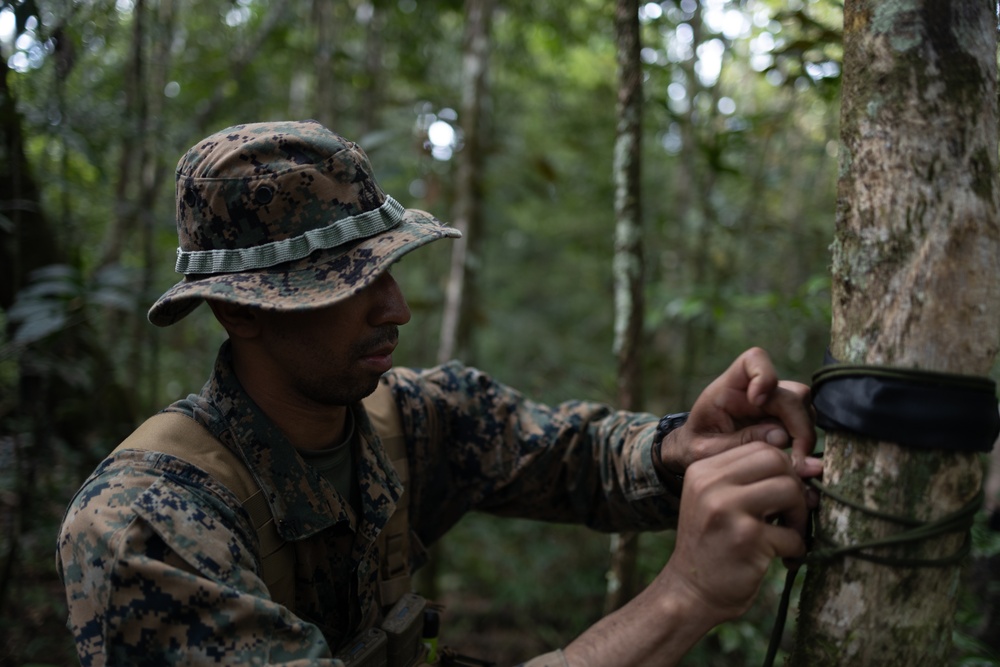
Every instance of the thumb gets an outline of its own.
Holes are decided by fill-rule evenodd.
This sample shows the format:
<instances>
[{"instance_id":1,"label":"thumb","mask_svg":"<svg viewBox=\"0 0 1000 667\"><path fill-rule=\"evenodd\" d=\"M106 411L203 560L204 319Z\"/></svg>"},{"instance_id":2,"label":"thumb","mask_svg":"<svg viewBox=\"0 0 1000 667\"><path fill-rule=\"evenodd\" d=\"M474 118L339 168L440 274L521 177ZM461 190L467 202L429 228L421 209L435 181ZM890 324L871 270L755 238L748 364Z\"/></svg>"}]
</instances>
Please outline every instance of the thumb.
<instances>
[{"instance_id":1,"label":"thumb","mask_svg":"<svg viewBox=\"0 0 1000 667\"><path fill-rule=\"evenodd\" d=\"M792 448L791 459L793 467L799 476L803 478L815 477L822 473L822 462L818 459L798 451L790 435L780 424L770 423L762 423L743 428L739 433L741 444L748 444L752 442L764 442L779 449L785 449Z\"/></svg>"},{"instance_id":2,"label":"thumb","mask_svg":"<svg viewBox=\"0 0 1000 667\"><path fill-rule=\"evenodd\" d=\"M740 431L740 436L741 444L748 444L752 442L764 442L780 449L784 449L790 445L791 439L788 433L780 424L768 423L759 423L745 428Z\"/></svg>"}]
</instances>

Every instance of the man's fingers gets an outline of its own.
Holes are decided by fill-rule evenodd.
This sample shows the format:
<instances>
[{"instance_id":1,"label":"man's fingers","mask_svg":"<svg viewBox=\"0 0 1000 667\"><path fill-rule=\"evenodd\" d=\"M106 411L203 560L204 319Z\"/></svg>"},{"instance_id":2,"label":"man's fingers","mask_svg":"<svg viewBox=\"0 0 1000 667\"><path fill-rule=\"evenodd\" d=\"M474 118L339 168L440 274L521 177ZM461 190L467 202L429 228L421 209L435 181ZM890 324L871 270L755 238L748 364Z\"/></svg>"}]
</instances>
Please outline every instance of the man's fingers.
<instances>
[{"instance_id":1,"label":"man's fingers","mask_svg":"<svg viewBox=\"0 0 1000 667\"><path fill-rule=\"evenodd\" d=\"M748 512L765 520L769 517L780 516L783 524L800 535L805 535L808 522L808 505L805 485L795 477L787 475L772 477L755 483L745 488L745 507Z\"/></svg>"},{"instance_id":2,"label":"man's fingers","mask_svg":"<svg viewBox=\"0 0 1000 667\"><path fill-rule=\"evenodd\" d=\"M762 441L780 448L792 447L793 458L797 463L812 453L817 442L809 387L793 382L780 382L771 393L762 406L749 406L740 393L731 390L717 395L716 406L734 418L760 420L741 430L740 442Z\"/></svg>"},{"instance_id":3,"label":"man's fingers","mask_svg":"<svg viewBox=\"0 0 1000 667\"><path fill-rule=\"evenodd\" d=\"M780 424L772 422L763 422L744 428L739 432L739 436L741 444L748 444L752 442L765 442L770 445L779 449L784 449L791 445L791 439L788 433Z\"/></svg>"},{"instance_id":4,"label":"man's fingers","mask_svg":"<svg viewBox=\"0 0 1000 667\"><path fill-rule=\"evenodd\" d=\"M775 556L785 559L796 559L805 556L806 552L805 542L801 534L792 528L779 525L766 525L764 529L766 539L773 549Z\"/></svg>"},{"instance_id":5,"label":"man's fingers","mask_svg":"<svg viewBox=\"0 0 1000 667\"><path fill-rule=\"evenodd\" d=\"M804 420L797 419L798 413L792 411L789 423L796 424L791 427L796 436L790 435L783 424L776 421L764 421L744 428L738 432L739 444L747 444L753 442L764 442L778 449L792 448L792 461L798 475L803 478L816 477L822 473L822 461L811 456L815 448L816 437L811 418Z\"/></svg>"},{"instance_id":6,"label":"man's fingers","mask_svg":"<svg viewBox=\"0 0 1000 667\"><path fill-rule=\"evenodd\" d=\"M728 449L711 457L692 464L689 475L697 465L710 471L716 477L732 484L748 485L770 477L783 474L790 475L793 471L790 460L786 454L760 441Z\"/></svg>"},{"instance_id":7,"label":"man's fingers","mask_svg":"<svg viewBox=\"0 0 1000 667\"><path fill-rule=\"evenodd\" d=\"M795 465L796 472L800 478L805 479L813 478L821 476L823 472L823 463L822 459L814 457L806 457Z\"/></svg>"},{"instance_id":8,"label":"man's fingers","mask_svg":"<svg viewBox=\"0 0 1000 667\"><path fill-rule=\"evenodd\" d=\"M741 385L746 387L746 398L750 404L760 406L764 404L778 383L777 375L769 356L763 349L755 347L746 351L736 360L727 373L732 372L737 376L742 375L746 382Z\"/></svg>"},{"instance_id":9,"label":"man's fingers","mask_svg":"<svg viewBox=\"0 0 1000 667\"><path fill-rule=\"evenodd\" d=\"M786 454L761 442L756 442L725 451L710 459L693 464L689 473L692 477L692 487L698 488L718 484L724 484L730 487L734 495L730 498L730 502L763 521L772 516L781 516L786 526L801 534L805 533L808 516L806 487L796 474Z\"/></svg>"},{"instance_id":10,"label":"man's fingers","mask_svg":"<svg viewBox=\"0 0 1000 667\"><path fill-rule=\"evenodd\" d=\"M770 357L764 350L758 347L753 347L737 357L719 377L717 381L722 383L727 387L740 393L742 398L750 405L759 407L764 404L771 393L778 384L778 376Z\"/></svg>"},{"instance_id":11,"label":"man's fingers","mask_svg":"<svg viewBox=\"0 0 1000 667\"><path fill-rule=\"evenodd\" d=\"M777 374L766 352L760 348L752 348L739 356L703 393L712 397L712 406L736 418L756 416L760 414L760 406L765 403L778 384Z\"/></svg>"},{"instance_id":12,"label":"man's fingers","mask_svg":"<svg viewBox=\"0 0 1000 667\"><path fill-rule=\"evenodd\" d=\"M816 436L809 387L800 383L779 381L774 367L767 353L762 348L751 348L742 354L713 382L702 392L693 407L686 427L671 440L664 443L671 448L663 457L674 462L677 467L684 468L695 461L716 456L721 452L756 441L764 442L777 450L791 448L792 460L801 477L815 476L819 474L804 462L816 446Z\"/></svg>"}]
</instances>

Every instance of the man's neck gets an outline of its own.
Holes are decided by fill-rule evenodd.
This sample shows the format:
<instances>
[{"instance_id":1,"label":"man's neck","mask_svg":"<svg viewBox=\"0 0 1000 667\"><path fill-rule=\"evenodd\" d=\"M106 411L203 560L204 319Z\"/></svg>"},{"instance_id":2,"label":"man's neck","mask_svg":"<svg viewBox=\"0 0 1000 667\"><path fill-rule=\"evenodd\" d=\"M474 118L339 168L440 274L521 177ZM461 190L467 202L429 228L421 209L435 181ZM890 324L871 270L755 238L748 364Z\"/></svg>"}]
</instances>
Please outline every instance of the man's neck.
<instances>
[{"instance_id":1,"label":"man's neck","mask_svg":"<svg viewBox=\"0 0 1000 667\"><path fill-rule=\"evenodd\" d=\"M345 438L346 432L348 406L322 405L297 395L292 395L255 373L246 364L240 364L234 356L233 368L237 378L248 395L264 413L285 435L294 448L306 450L317 450L337 445Z\"/></svg>"}]
</instances>

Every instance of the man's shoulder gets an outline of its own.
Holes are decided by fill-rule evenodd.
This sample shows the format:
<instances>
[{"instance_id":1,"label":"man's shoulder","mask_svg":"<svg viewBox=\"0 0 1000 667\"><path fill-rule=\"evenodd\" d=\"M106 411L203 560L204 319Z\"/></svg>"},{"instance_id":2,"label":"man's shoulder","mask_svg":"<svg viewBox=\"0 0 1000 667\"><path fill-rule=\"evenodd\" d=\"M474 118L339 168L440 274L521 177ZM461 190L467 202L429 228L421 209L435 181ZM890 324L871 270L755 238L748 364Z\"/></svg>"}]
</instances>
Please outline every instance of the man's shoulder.
<instances>
[{"instance_id":1,"label":"man's shoulder","mask_svg":"<svg viewBox=\"0 0 1000 667\"><path fill-rule=\"evenodd\" d=\"M463 391L467 388L486 383L493 383L493 379L486 373L474 367L465 365L456 359L433 367L394 367L383 377L397 393L404 391L418 391L443 392Z\"/></svg>"},{"instance_id":2,"label":"man's shoulder","mask_svg":"<svg viewBox=\"0 0 1000 667\"><path fill-rule=\"evenodd\" d=\"M170 487L173 500L182 504L182 511L193 517L212 515L240 530L243 526L237 511L232 508L241 507L236 495L199 467L167 453L126 448L115 451L102 461L80 487L67 506L60 531L60 542L94 543L94 549L108 549L124 528L143 514L154 496L162 497L164 488ZM157 514L147 512L147 521L156 524ZM163 524L163 531L173 531L179 527Z\"/></svg>"},{"instance_id":3,"label":"man's shoulder","mask_svg":"<svg viewBox=\"0 0 1000 667\"><path fill-rule=\"evenodd\" d=\"M229 490L214 480L207 473L191 463L162 452L122 449L114 452L104 459L83 483L68 505L67 520L73 512L89 514L100 513L106 516L118 512L125 514L122 520L127 521L137 498L160 480L169 478L177 486L191 490L193 500L201 503L224 506L235 498Z\"/></svg>"},{"instance_id":4,"label":"man's shoulder","mask_svg":"<svg viewBox=\"0 0 1000 667\"><path fill-rule=\"evenodd\" d=\"M121 450L104 460L84 483L69 505L59 532L56 558L58 570L65 586L72 628L81 647L91 645L101 648L116 622L154 609L160 614L175 591L178 577L202 577L229 587L253 588L255 581L246 573L256 571L255 537L245 519L240 517L236 499L224 497L205 473L171 455L138 450ZM149 632L160 632L158 616L149 615ZM156 598L147 598L148 590L157 589Z\"/></svg>"}]
</instances>

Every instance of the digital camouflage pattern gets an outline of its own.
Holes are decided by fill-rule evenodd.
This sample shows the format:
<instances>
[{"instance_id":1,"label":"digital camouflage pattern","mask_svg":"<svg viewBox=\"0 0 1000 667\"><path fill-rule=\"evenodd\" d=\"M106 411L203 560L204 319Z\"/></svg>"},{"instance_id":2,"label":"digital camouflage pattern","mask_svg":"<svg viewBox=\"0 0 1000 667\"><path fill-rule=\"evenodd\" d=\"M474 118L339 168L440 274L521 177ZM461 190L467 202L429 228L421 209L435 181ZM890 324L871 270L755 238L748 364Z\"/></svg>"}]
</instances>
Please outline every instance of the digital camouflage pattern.
<instances>
[{"instance_id":1,"label":"digital camouflage pattern","mask_svg":"<svg viewBox=\"0 0 1000 667\"><path fill-rule=\"evenodd\" d=\"M312 121L284 121L238 125L213 134L191 148L179 161L176 173L176 218L179 242L177 270L186 276L155 303L148 314L150 322L164 327L188 315L205 297L278 310L295 310L325 306L345 299L372 283L385 269L409 251L440 238L461 236L423 210L406 209L385 194L375 179L368 157L356 144Z\"/></svg>"},{"instance_id":2,"label":"digital camouflage pattern","mask_svg":"<svg viewBox=\"0 0 1000 667\"><path fill-rule=\"evenodd\" d=\"M296 594L294 610L273 603L261 579L257 536L235 495L197 468L169 455L123 450L103 462L71 501L59 534L57 563L67 591L69 621L83 665L273 664L334 666L332 655L352 634L378 623L376 538L394 508L402 488L361 407L354 407L362 437L355 456L362 503L359 515L329 483L302 461L288 441L246 395L232 371L227 342L221 350L213 375L202 391L167 408L190 415L243 459L267 497L282 537L296 544ZM616 411L597 403L571 402L551 407L536 403L478 371L453 363L429 370L393 369L384 379L393 389L406 435L410 475L410 525L424 544L431 545L469 511L590 525L599 530L661 529L675 525L679 499L669 496L654 472L650 448L657 417Z\"/></svg>"}]
</instances>

